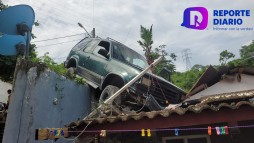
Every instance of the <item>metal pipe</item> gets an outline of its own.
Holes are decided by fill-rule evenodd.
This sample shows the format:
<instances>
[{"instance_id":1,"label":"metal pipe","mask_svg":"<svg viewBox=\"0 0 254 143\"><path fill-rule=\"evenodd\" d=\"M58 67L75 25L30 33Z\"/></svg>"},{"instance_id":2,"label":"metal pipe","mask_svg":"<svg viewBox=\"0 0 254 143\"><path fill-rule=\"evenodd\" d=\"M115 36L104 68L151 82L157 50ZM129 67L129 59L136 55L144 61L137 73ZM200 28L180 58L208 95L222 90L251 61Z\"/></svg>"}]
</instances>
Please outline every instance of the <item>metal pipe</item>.
<instances>
[{"instance_id":1,"label":"metal pipe","mask_svg":"<svg viewBox=\"0 0 254 143\"><path fill-rule=\"evenodd\" d=\"M114 99L119 95L131 85L135 82L141 77L152 67L157 64L161 61L162 57L160 57L156 60L149 66L135 77L120 89L114 94L106 100L105 99L104 104L106 104L110 102Z\"/></svg>"},{"instance_id":2,"label":"metal pipe","mask_svg":"<svg viewBox=\"0 0 254 143\"><path fill-rule=\"evenodd\" d=\"M27 31L27 33L26 46L24 56L25 59L28 59L29 55L29 50L30 46L29 48L30 44L31 32L32 31Z\"/></svg>"},{"instance_id":3,"label":"metal pipe","mask_svg":"<svg viewBox=\"0 0 254 143\"><path fill-rule=\"evenodd\" d=\"M162 56L161 56L157 59L145 69L130 81L120 89L114 94L103 102L97 109L100 109L101 108L103 104L107 104L109 103L118 96L124 91L131 85L135 82L141 77L150 69L154 66L158 64L162 59ZM96 114L97 110L93 110L95 111L91 111L93 112L91 113L86 117L85 116L84 120Z\"/></svg>"}]
</instances>

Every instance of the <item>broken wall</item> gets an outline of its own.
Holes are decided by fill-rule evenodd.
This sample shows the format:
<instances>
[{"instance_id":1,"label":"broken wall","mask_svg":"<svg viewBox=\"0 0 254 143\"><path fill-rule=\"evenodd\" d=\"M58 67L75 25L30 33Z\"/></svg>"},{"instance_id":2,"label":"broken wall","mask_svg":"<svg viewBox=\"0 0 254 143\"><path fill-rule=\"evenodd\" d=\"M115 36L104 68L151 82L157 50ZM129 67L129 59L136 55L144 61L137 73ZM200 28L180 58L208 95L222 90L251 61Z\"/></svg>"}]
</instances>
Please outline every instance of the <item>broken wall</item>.
<instances>
[{"instance_id":1,"label":"broken wall","mask_svg":"<svg viewBox=\"0 0 254 143\"><path fill-rule=\"evenodd\" d=\"M63 76L61 76L47 69L41 65L36 65L30 62L25 61L21 60L16 68L15 75L14 85L7 117L5 130L4 132L3 143L32 143L36 142L41 143L50 143L50 140L40 141L35 141L35 130L39 128L60 128L69 123L77 120L82 119L89 114L90 110L90 101L89 90L88 86L84 85L79 85ZM60 138L57 142L62 143L69 141Z\"/></svg>"}]
</instances>

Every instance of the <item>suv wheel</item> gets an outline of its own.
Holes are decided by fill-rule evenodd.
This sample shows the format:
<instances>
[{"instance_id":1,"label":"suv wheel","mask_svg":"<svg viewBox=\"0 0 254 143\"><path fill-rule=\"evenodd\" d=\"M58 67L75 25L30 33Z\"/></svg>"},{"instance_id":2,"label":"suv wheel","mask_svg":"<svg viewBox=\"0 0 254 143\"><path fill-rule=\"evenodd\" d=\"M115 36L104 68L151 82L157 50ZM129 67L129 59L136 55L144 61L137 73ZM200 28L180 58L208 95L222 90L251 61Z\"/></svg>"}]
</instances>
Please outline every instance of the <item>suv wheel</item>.
<instances>
[{"instance_id":1,"label":"suv wheel","mask_svg":"<svg viewBox=\"0 0 254 143\"><path fill-rule=\"evenodd\" d=\"M115 86L111 85L109 85L105 87L101 94L99 101L100 104L104 102L104 101L110 97L119 90L119 88ZM108 104L116 103L114 104L120 105L121 103L121 97L116 97L113 101L112 103L112 101Z\"/></svg>"}]
</instances>

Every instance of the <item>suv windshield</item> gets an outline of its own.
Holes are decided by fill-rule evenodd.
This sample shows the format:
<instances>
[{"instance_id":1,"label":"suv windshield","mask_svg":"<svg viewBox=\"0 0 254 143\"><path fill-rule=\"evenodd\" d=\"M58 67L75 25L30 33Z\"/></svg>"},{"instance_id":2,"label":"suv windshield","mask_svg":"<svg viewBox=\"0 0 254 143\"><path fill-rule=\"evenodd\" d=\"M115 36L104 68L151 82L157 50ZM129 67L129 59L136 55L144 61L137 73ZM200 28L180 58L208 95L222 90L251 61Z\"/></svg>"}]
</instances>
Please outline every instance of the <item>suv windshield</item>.
<instances>
[{"instance_id":1,"label":"suv windshield","mask_svg":"<svg viewBox=\"0 0 254 143\"><path fill-rule=\"evenodd\" d=\"M118 43L112 42L113 52L113 58L125 63L129 64L136 67L141 68L143 69L147 67L148 65L144 57L139 54L133 50L123 45Z\"/></svg>"}]
</instances>

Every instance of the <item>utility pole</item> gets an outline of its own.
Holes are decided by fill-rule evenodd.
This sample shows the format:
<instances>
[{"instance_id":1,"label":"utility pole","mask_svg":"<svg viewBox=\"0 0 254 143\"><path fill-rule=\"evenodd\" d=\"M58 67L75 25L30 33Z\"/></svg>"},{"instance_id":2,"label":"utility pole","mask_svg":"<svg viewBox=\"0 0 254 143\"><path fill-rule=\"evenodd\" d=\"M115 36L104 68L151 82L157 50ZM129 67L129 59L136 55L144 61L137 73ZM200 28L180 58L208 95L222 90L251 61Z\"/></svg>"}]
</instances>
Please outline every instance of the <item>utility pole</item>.
<instances>
[{"instance_id":1,"label":"utility pole","mask_svg":"<svg viewBox=\"0 0 254 143\"><path fill-rule=\"evenodd\" d=\"M190 49L184 49L182 52L182 56L183 60L186 64L186 69L187 71L191 69L192 66L191 65L190 58L191 60L191 53Z\"/></svg>"},{"instance_id":2,"label":"utility pole","mask_svg":"<svg viewBox=\"0 0 254 143\"><path fill-rule=\"evenodd\" d=\"M92 33L92 37L95 38L95 28L93 28Z\"/></svg>"}]
</instances>

